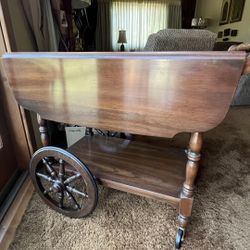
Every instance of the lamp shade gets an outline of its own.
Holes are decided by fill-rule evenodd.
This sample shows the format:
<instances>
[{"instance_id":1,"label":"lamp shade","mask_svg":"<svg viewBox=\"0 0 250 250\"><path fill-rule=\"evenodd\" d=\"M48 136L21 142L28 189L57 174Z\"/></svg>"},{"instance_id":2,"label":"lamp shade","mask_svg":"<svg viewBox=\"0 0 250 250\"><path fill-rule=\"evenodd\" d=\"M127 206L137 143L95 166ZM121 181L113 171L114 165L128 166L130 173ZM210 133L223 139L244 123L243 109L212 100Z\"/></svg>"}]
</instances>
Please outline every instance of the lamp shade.
<instances>
[{"instance_id":1,"label":"lamp shade","mask_svg":"<svg viewBox=\"0 0 250 250\"><path fill-rule=\"evenodd\" d=\"M119 34L118 43L127 43L126 34L126 30L119 30Z\"/></svg>"},{"instance_id":2,"label":"lamp shade","mask_svg":"<svg viewBox=\"0 0 250 250\"><path fill-rule=\"evenodd\" d=\"M91 4L91 0L72 0L72 9L81 9L89 7Z\"/></svg>"},{"instance_id":3,"label":"lamp shade","mask_svg":"<svg viewBox=\"0 0 250 250\"><path fill-rule=\"evenodd\" d=\"M193 18L191 24L192 27L197 27L198 25L199 19L197 18Z\"/></svg>"}]
</instances>

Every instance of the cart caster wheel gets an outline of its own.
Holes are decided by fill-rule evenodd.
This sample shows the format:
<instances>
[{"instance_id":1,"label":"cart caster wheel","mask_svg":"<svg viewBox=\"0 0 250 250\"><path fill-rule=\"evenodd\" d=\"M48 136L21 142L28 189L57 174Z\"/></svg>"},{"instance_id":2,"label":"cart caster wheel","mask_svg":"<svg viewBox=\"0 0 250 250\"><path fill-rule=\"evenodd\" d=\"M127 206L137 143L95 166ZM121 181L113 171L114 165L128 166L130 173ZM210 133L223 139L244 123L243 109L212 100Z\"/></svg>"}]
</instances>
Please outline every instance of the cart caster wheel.
<instances>
[{"instance_id":1,"label":"cart caster wheel","mask_svg":"<svg viewBox=\"0 0 250 250\"><path fill-rule=\"evenodd\" d=\"M32 180L36 190L40 196L48 206L58 212L70 217L78 218L79 217L84 217L90 214L96 208L98 197L98 189L94 178L86 165L75 156L67 151L56 147L43 147L34 153L30 163L30 172Z\"/></svg>"},{"instance_id":2,"label":"cart caster wheel","mask_svg":"<svg viewBox=\"0 0 250 250\"><path fill-rule=\"evenodd\" d=\"M176 249L180 249L182 245L182 243L184 240L184 229L179 228L176 235L176 241L175 246L176 244Z\"/></svg>"}]
</instances>

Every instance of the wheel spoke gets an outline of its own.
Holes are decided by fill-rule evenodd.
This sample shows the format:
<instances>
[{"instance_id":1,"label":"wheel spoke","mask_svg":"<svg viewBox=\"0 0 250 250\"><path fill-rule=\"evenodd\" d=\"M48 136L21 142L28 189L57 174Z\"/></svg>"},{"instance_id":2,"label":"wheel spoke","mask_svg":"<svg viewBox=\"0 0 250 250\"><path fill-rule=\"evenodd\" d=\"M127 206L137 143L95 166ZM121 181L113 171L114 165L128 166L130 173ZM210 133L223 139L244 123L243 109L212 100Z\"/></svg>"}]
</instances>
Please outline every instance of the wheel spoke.
<instances>
[{"instance_id":1,"label":"wheel spoke","mask_svg":"<svg viewBox=\"0 0 250 250\"><path fill-rule=\"evenodd\" d=\"M81 177L81 174L79 173L76 174L66 179L64 182L65 185L68 184Z\"/></svg>"},{"instance_id":2,"label":"wheel spoke","mask_svg":"<svg viewBox=\"0 0 250 250\"><path fill-rule=\"evenodd\" d=\"M81 209L80 205L79 205L74 197L70 191L66 190L66 194L67 194L70 200L72 200L75 205L75 206L77 209Z\"/></svg>"},{"instance_id":3,"label":"wheel spoke","mask_svg":"<svg viewBox=\"0 0 250 250\"><path fill-rule=\"evenodd\" d=\"M59 202L59 207L62 208L63 208L64 195L64 191L62 191L64 190L60 191L59 196L60 201Z\"/></svg>"},{"instance_id":4,"label":"wheel spoke","mask_svg":"<svg viewBox=\"0 0 250 250\"><path fill-rule=\"evenodd\" d=\"M46 167L46 168L50 174L52 176L56 176L56 172L46 158L45 158L41 161L43 161L43 163Z\"/></svg>"},{"instance_id":5,"label":"wheel spoke","mask_svg":"<svg viewBox=\"0 0 250 250\"><path fill-rule=\"evenodd\" d=\"M61 183L63 183L65 174L65 165L63 160L61 158L59 161L60 166L59 167L59 172L58 177L59 175L59 181L60 179Z\"/></svg>"},{"instance_id":6,"label":"wheel spoke","mask_svg":"<svg viewBox=\"0 0 250 250\"><path fill-rule=\"evenodd\" d=\"M95 129L99 135L106 136L107 136L103 131L99 129Z\"/></svg>"},{"instance_id":7,"label":"wheel spoke","mask_svg":"<svg viewBox=\"0 0 250 250\"><path fill-rule=\"evenodd\" d=\"M48 181L52 183L55 183L55 181L52 177L42 174L38 172L35 174L43 179Z\"/></svg>"},{"instance_id":8,"label":"wheel spoke","mask_svg":"<svg viewBox=\"0 0 250 250\"><path fill-rule=\"evenodd\" d=\"M88 197L88 194L84 192L82 192L72 187L68 186L66 186L66 189L69 191L82 196L84 197Z\"/></svg>"}]
</instances>

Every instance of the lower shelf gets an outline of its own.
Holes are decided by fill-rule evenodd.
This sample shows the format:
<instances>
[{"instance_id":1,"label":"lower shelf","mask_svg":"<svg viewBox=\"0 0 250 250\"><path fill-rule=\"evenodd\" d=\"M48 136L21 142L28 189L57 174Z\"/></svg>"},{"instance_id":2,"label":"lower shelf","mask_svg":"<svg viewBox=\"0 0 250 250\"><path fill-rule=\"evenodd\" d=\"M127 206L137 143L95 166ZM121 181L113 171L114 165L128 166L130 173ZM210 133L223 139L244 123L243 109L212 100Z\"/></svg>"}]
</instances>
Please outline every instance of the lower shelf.
<instances>
[{"instance_id":1,"label":"lower shelf","mask_svg":"<svg viewBox=\"0 0 250 250\"><path fill-rule=\"evenodd\" d=\"M69 148L68 150L82 160L89 168L92 173L101 184L112 188L144 196L166 200L174 205L179 203L179 196L185 177L185 167L187 159L184 150L175 148L164 148L144 143L117 138L97 136L92 136L83 138Z\"/></svg>"}]
</instances>

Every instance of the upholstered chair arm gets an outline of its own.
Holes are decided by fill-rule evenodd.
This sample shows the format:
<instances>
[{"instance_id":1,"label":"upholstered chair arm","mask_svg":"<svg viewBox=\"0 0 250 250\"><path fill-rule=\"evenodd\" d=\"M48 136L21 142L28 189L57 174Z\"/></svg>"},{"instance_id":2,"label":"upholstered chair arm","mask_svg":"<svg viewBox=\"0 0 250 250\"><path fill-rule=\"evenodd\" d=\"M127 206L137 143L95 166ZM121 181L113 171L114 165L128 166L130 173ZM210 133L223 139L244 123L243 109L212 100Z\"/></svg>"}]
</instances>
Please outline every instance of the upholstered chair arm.
<instances>
[{"instance_id":1,"label":"upholstered chair arm","mask_svg":"<svg viewBox=\"0 0 250 250\"><path fill-rule=\"evenodd\" d=\"M229 46L231 47L227 50L229 51L243 51L250 52L250 43L242 43L242 44Z\"/></svg>"}]
</instances>

